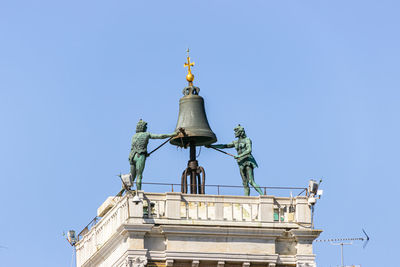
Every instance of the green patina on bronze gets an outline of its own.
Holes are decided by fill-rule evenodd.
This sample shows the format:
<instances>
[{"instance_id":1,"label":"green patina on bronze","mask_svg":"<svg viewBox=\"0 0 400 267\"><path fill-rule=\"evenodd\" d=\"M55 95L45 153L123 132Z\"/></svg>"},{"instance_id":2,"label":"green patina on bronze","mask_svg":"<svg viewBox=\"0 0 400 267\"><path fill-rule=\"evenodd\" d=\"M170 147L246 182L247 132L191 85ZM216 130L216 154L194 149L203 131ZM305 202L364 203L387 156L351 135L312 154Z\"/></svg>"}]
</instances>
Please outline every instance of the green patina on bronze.
<instances>
[{"instance_id":1,"label":"green patina on bronze","mask_svg":"<svg viewBox=\"0 0 400 267\"><path fill-rule=\"evenodd\" d=\"M235 136L238 139L228 144L224 144L208 145L211 147L219 149L230 148L235 148L238 154L238 155L233 157L236 159L239 166L240 172L242 178L245 195L248 196L250 195L250 190L249 183L260 195L264 194L260 188L256 183L254 179L254 168L258 166L254 158L251 153L252 151L252 144L251 139L246 136L244 128L239 125L234 128Z\"/></svg>"},{"instance_id":2,"label":"green patina on bronze","mask_svg":"<svg viewBox=\"0 0 400 267\"><path fill-rule=\"evenodd\" d=\"M147 152L147 147L150 139L165 139L177 135L177 133L167 134L154 134L147 132L147 122L140 120L137 124L136 129L136 133L132 139L132 145L131 150L129 156L130 168L132 183L132 185L136 178L137 178L136 182L137 190L141 190L142 184L143 171L145 166L146 159L149 155Z\"/></svg>"}]
</instances>

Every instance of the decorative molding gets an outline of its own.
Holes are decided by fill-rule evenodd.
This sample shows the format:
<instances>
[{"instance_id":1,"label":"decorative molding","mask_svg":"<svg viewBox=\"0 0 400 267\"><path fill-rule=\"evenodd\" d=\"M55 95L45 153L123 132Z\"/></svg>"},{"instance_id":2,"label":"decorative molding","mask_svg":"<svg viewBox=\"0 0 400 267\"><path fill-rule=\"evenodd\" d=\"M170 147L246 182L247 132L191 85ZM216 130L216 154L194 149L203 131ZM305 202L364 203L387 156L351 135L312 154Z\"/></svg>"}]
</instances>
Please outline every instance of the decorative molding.
<instances>
[{"instance_id":1,"label":"decorative molding","mask_svg":"<svg viewBox=\"0 0 400 267\"><path fill-rule=\"evenodd\" d=\"M297 241L311 241L311 242L317 238L322 232L322 230L318 230L300 229L293 229L289 231Z\"/></svg>"},{"instance_id":2,"label":"decorative molding","mask_svg":"<svg viewBox=\"0 0 400 267\"><path fill-rule=\"evenodd\" d=\"M224 267L225 266L225 262L223 261L218 261L217 266L218 267Z\"/></svg>"},{"instance_id":3,"label":"decorative molding","mask_svg":"<svg viewBox=\"0 0 400 267\"><path fill-rule=\"evenodd\" d=\"M199 235L203 236L207 235L218 236L235 236L256 238L261 239L274 239L281 236L286 230L273 228L275 229L255 228L249 228L223 227L221 226L217 228L189 225L191 226L181 225L163 225L160 226L162 233L167 235L171 234L178 235L187 235L194 236Z\"/></svg>"},{"instance_id":4,"label":"decorative molding","mask_svg":"<svg viewBox=\"0 0 400 267\"><path fill-rule=\"evenodd\" d=\"M316 267L315 263L311 262L304 262L302 263L298 263L297 262L296 267Z\"/></svg>"},{"instance_id":5,"label":"decorative molding","mask_svg":"<svg viewBox=\"0 0 400 267\"><path fill-rule=\"evenodd\" d=\"M172 267L173 266L174 260L166 260L166 267Z\"/></svg>"},{"instance_id":6,"label":"decorative molding","mask_svg":"<svg viewBox=\"0 0 400 267\"><path fill-rule=\"evenodd\" d=\"M140 257L136 257L132 260L131 261L131 265L132 263L131 267L145 267L147 263L147 258L142 256L141 256Z\"/></svg>"},{"instance_id":7,"label":"decorative molding","mask_svg":"<svg viewBox=\"0 0 400 267\"><path fill-rule=\"evenodd\" d=\"M116 230L122 234L120 235L124 235L128 232L143 235L151 231L154 225L155 224L123 224Z\"/></svg>"},{"instance_id":8,"label":"decorative molding","mask_svg":"<svg viewBox=\"0 0 400 267\"><path fill-rule=\"evenodd\" d=\"M198 267L200 262L197 260L193 260L192 263L192 267Z\"/></svg>"},{"instance_id":9,"label":"decorative molding","mask_svg":"<svg viewBox=\"0 0 400 267\"><path fill-rule=\"evenodd\" d=\"M157 262L157 260L164 261L166 257L165 251L148 251L148 256L147 254L148 259L152 260L156 260Z\"/></svg>"},{"instance_id":10,"label":"decorative molding","mask_svg":"<svg viewBox=\"0 0 400 267\"><path fill-rule=\"evenodd\" d=\"M128 261L133 259L136 257L143 257L148 258L146 257L147 253L147 249L137 249L135 250L127 250L116 259L111 265L112 266L124 267L128 266L130 266L125 264L127 260ZM100 266L101 263L97 263L95 264L90 264L84 267L99 266ZM80 265L76 266L79 267L79 266ZM104 258L103 261L104 263Z\"/></svg>"},{"instance_id":11,"label":"decorative molding","mask_svg":"<svg viewBox=\"0 0 400 267\"><path fill-rule=\"evenodd\" d=\"M249 267L250 266L250 262L243 262L242 267Z\"/></svg>"},{"instance_id":12,"label":"decorative molding","mask_svg":"<svg viewBox=\"0 0 400 267\"><path fill-rule=\"evenodd\" d=\"M315 256L314 254L308 255L304 255L298 254L297 256L296 254L297 262L296 267L316 267L315 260Z\"/></svg>"},{"instance_id":13,"label":"decorative molding","mask_svg":"<svg viewBox=\"0 0 400 267\"><path fill-rule=\"evenodd\" d=\"M232 262L242 262L245 258L249 262L264 262L276 263L278 259L278 254L259 254L237 253L223 253L201 252L194 252L174 251L170 251L166 250L166 257L170 259L181 260L186 260L184 261L196 259L200 261L205 260L203 261Z\"/></svg>"},{"instance_id":14,"label":"decorative molding","mask_svg":"<svg viewBox=\"0 0 400 267\"><path fill-rule=\"evenodd\" d=\"M296 255L279 255L278 259L276 263L282 265L294 265L298 262L298 258L297 260Z\"/></svg>"},{"instance_id":15,"label":"decorative molding","mask_svg":"<svg viewBox=\"0 0 400 267\"><path fill-rule=\"evenodd\" d=\"M312 262L311 263L315 262L315 259L316 255L314 254L297 254L296 256L297 262L301 263L305 262L303 263L308 263Z\"/></svg>"},{"instance_id":16,"label":"decorative molding","mask_svg":"<svg viewBox=\"0 0 400 267\"><path fill-rule=\"evenodd\" d=\"M143 221L145 223L153 223L157 225L185 225L190 226L194 225L213 226L236 227L260 227L264 228L287 229L292 229L300 227L298 224L289 222L278 222L280 223L272 222L248 221L236 221L216 220L188 219L182 218L179 220L174 219L158 218L144 218Z\"/></svg>"}]
</instances>

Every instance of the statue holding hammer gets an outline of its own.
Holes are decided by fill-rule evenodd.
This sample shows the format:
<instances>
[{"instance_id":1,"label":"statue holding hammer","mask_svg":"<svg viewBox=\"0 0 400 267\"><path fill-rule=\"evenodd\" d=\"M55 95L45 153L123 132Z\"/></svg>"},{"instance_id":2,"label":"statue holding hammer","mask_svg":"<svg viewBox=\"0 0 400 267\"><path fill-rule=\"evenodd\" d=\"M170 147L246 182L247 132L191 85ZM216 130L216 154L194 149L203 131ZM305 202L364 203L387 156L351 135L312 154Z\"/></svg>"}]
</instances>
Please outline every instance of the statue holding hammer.
<instances>
[{"instance_id":1,"label":"statue holding hammer","mask_svg":"<svg viewBox=\"0 0 400 267\"><path fill-rule=\"evenodd\" d=\"M249 183L261 196L263 193L259 186L256 183L254 179L254 168L258 167L257 163L251 153L252 151L252 143L250 139L246 135L244 128L240 124L234 128L235 136L238 139L228 144L223 144L211 145L207 146L216 149L235 148L238 154L234 157L237 161L242 179L245 195L248 196L250 195L250 190Z\"/></svg>"},{"instance_id":2,"label":"statue holding hammer","mask_svg":"<svg viewBox=\"0 0 400 267\"><path fill-rule=\"evenodd\" d=\"M142 182L143 171L145 166L146 159L150 154L156 150L156 149L149 153L147 153L147 147L150 139L165 139L169 137L174 137L179 133L175 132L170 134L154 134L147 132L147 122L140 120L137 124L136 129L136 133L132 139L132 145L131 150L129 156L130 167L131 179L131 183L133 183L137 176L136 184L137 186L137 190L141 190Z\"/></svg>"}]
</instances>

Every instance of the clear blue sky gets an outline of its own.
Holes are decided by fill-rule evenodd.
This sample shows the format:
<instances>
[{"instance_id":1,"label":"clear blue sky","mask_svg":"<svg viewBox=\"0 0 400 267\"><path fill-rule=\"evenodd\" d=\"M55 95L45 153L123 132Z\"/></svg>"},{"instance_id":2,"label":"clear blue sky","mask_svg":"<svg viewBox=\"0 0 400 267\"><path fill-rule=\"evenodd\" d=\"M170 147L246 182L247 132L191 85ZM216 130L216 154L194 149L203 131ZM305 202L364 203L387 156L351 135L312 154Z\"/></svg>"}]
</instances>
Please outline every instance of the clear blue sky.
<instances>
[{"instance_id":1,"label":"clear blue sky","mask_svg":"<svg viewBox=\"0 0 400 267\"><path fill-rule=\"evenodd\" d=\"M254 155L260 166L255 172L257 182L264 186L306 186L309 178L323 178L324 197L316 206L316 227L325 230L320 238L361 236L361 228L365 228L373 239L364 251L360 242L345 248L345 264L360 264L364 267L395 266L393 259L399 248L399 214L398 210L400 131L400 99L399 64L400 60L399 1L142 1L42 1L2 0L0 5L0 199L2 206L0 221L0 266L70 266L72 249L62 236L62 232L71 229L81 230L96 214L96 209L108 196L115 195L121 187L116 174L129 171L128 154L136 123L141 118L149 122L149 131L157 133L172 132L176 124L179 98L186 83L184 65L187 46L196 65L193 71L205 101L209 121L220 142L232 142L234 126L241 122L253 142ZM143 181L178 183L189 153L167 145L148 159ZM241 185L241 180L234 160L217 152L203 149L198 161L206 168L208 183ZM318 267L339 265L339 248L326 244L315 244ZM160 140L151 142L152 149L160 144Z\"/></svg>"}]
</instances>

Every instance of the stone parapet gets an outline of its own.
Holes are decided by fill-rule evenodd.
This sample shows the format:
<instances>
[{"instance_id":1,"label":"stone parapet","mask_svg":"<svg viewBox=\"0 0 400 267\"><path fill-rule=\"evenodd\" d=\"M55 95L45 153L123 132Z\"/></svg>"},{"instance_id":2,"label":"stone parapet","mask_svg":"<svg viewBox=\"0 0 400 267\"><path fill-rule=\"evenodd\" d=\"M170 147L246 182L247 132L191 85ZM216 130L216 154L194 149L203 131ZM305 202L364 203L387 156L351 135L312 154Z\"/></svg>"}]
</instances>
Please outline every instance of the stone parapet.
<instances>
[{"instance_id":1,"label":"stone parapet","mask_svg":"<svg viewBox=\"0 0 400 267\"><path fill-rule=\"evenodd\" d=\"M307 203L307 198L302 196L291 198L268 196L257 196L196 195L177 193L150 193L138 191L139 201L130 194L113 199L108 198L101 213L103 216L100 221L84 234L76 244L77 266L129 266L144 265L148 262L158 262L164 266L203 266L242 266L300 266L313 263L315 257L312 253L312 242L322 231L311 229L311 210Z\"/></svg>"}]
</instances>

